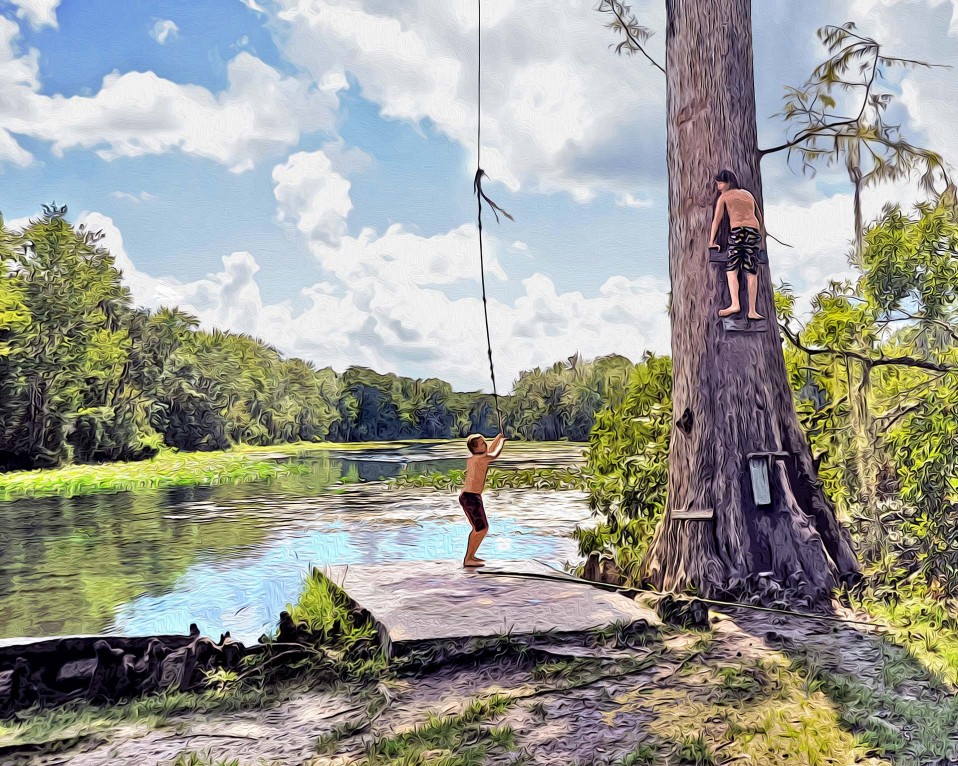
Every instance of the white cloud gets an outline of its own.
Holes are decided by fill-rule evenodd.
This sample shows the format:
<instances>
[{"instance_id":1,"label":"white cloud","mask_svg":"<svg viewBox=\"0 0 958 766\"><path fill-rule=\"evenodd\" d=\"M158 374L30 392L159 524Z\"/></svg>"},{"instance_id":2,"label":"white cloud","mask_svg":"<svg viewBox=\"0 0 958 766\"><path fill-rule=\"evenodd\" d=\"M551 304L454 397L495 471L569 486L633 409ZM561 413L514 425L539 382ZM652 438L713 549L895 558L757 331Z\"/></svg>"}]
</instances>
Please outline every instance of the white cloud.
<instances>
[{"instance_id":1,"label":"white cloud","mask_svg":"<svg viewBox=\"0 0 958 766\"><path fill-rule=\"evenodd\" d=\"M623 192L662 170L643 161L647 148L664 144L664 82L659 73L635 60L615 56L608 49L613 39L590 1L572 0L559 10L550 0L500 0L483 4L482 163L492 179L513 188L568 191L580 201L590 201L599 190ZM279 16L291 26L283 38L286 54L318 80L332 72L350 72L359 79L364 95L380 105L384 116L420 123L427 119L474 154L476 126L476 42L477 18L475 5L462 0L437 6L424 0L389 5L371 0L347 0L318 4L309 0L279 0ZM636 12L652 26L661 28L662 10L651 0L636 3ZM660 37L650 45L661 59Z\"/></svg>"},{"instance_id":2,"label":"white cloud","mask_svg":"<svg viewBox=\"0 0 958 766\"><path fill-rule=\"evenodd\" d=\"M276 166L273 170L272 177L275 183L274 194L279 204L278 216L281 221L292 220L303 234L327 243L337 242L346 230L346 219L353 206L349 194L350 182L334 170L328 156L322 150L310 153L301 152L292 155L285 164Z\"/></svg>"},{"instance_id":3,"label":"white cloud","mask_svg":"<svg viewBox=\"0 0 958 766\"><path fill-rule=\"evenodd\" d=\"M343 237L335 248L313 238L313 248L331 279L300 290L307 307L294 313L290 302L264 303L257 280L260 265L249 252L236 252L224 257L219 271L191 283L139 271L125 250L121 233L110 218L99 213L83 213L76 223L106 234L100 244L110 250L137 304L153 309L173 305L197 316L206 330L215 327L253 334L287 353L340 369L356 363L417 376L440 376L460 388L489 388L474 228L464 227L433 237L423 237L393 227L380 237L367 229L357 238ZM524 369L550 363L578 352L590 357L615 352L638 358L644 350L668 351L668 321L665 311L668 286L663 280L611 277L593 297L577 292L559 293L550 277L538 273L522 281L520 297L510 302L496 299L490 290L489 311L495 358L501 384L505 387ZM503 280L507 276L496 256L503 244L490 237L489 274Z\"/></svg>"},{"instance_id":4,"label":"white cloud","mask_svg":"<svg viewBox=\"0 0 958 766\"><path fill-rule=\"evenodd\" d=\"M46 26L58 27L56 10L62 0L11 0L12 5L17 8L17 16L22 19L26 19L36 29Z\"/></svg>"},{"instance_id":5,"label":"white cloud","mask_svg":"<svg viewBox=\"0 0 958 766\"><path fill-rule=\"evenodd\" d=\"M485 337L480 296L476 227L471 223L432 237L423 237L394 224L381 235L367 228L355 236L330 237L350 208L347 182L331 170L327 157L322 152L296 155L273 171L281 217L295 222L320 266L331 278L331 283L315 293L329 300L338 295L366 319L350 336L351 347L376 367L412 374L441 376L462 387L486 387ZM595 356L616 351L637 356L646 349L665 350L668 340L666 308L667 285L663 280L610 278L593 297L576 292L558 293L550 276L538 273L521 282L521 295L511 303L495 298L495 282L489 283L489 313L495 353L503 382L513 378L522 370L579 352ZM524 253L528 248L525 242L504 243L494 237L487 238L486 275L503 284L508 278L501 258L508 252ZM292 346L277 338L268 339L286 349ZM323 364L322 355L310 357ZM319 182L302 183L303 177Z\"/></svg>"},{"instance_id":6,"label":"white cloud","mask_svg":"<svg viewBox=\"0 0 958 766\"><path fill-rule=\"evenodd\" d=\"M803 314L809 310L811 298L827 286L830 280L841 281L855 276L848 259L853 228L852 199L850 195L838 195L809 205L783 203L766 206L765 215L769 232L792 247L787 247L770 240L768 245L772 279L776 286L782 282L789 284L796 296L798 313Z\"/></svg>"},{"instance_id":7,"label":"white cloud","mask_svg":"<svg viewBox=\"0 0 958 766\"><path fill-rule=\"evenodd\" d=\"M161 45L166 43L168 39L178 37L179 27L171 20L158 20L154 25L150 33L151 37L157 41Z\"/></svg>"},{"instance_id":8,"label":"white cloud","mask_svg":"<svg viewBox=\"0 0 958 766\"><path fill-rule=\"evenodd\" d=\"M911 16L920 23L925 22L924 15L915 9L918 4L912 0L854 0L851 11L858 17L876 22L881 28L886 33L896 29L897 25L894 20L888 18L889 11L880 9L891 9L895 6L904 6L906 17ZM944 5L950 5L952 10L948 30L948 34L953 36L958 35L958 0L924 0L932 9Z\"/></svg>"},{"instance_id":9,"label":"white cloud","mask_svg":"<svg viewBox=\"0 0 958 766\"><path fill-rule=\"evenodd\" d=\"M138 194L132 194L127 192L117 191L113 191L110 196L114 198L130 202L136 204L153 201L157 199L157 197L145 191L142 191Z\"/></svg>"},{"instance_id":10,"label":"white cloud","mask_svg":"<svg viewBox=\"0 0 958 766\"><path fill-rule=\"evenodd\" d=\"M338 89L315 90L306 79L285 76L249 53L241 52L227 64L228 89L216 94L196 85L180 85L148 72L111 73L105 77L99 91L94 96L49 96L39 93L37 52L19 56L14 45L19 29L11 20L0 18L0 149L0 160L22 165L29 161L29 156L10 134L19 134L50 142L55 157L77 148L93 150L104 160L158 154L173 150L219 162L238 172L252 168L256 162L296 144L303 133L332 128Z\"/></svg>"},{"instance_id":11,"label":"white cloud","mask_svg":"<svg viewBox=\"0 0 958 766\"><path fill-rule=\"evenodd\" d=\"M649 208L654 206L654 200L649 197L636 198L630 193L616 194L616 205L625 207L636 208L636 209Z\"/></svg>"},{"instance_id":12,"label":"white cloud","mask_svg":"<svg viewBox=\"0 0 958 766\"><path fill-rule=\"evenodd\" d=\"M255 0L240 0L241 3L251 10L260 13L266 13L265 9Z\"/></svg>"}]
</instances>

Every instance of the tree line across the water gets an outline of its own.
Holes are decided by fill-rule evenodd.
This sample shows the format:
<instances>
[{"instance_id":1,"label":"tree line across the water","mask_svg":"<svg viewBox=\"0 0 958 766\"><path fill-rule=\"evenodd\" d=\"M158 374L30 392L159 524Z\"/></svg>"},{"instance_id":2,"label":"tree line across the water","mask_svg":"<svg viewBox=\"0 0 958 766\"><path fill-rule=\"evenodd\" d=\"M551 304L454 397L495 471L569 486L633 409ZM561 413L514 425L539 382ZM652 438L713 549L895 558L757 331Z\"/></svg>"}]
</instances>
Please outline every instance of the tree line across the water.
<instances>
[{"instance_id":1,"label":"tree line across the water","mask_svg":"<svg viewBox=\"0 0 958 766\"><path fill-rule=\"evenodd\" d=\"M354 441L460 437L472 432L495 433L498 419L491 395L456 391L441 379L418 380L354 366L341 374L283 354L251 336L201 328L195 318L173 307L152 311L136 308L110 253L98 244L99 233L74 227L65 219L66 208L44 207L44 213L20 232L0 228L0 470L51 467L67 462L134 460L149 457L165 446L191 451L224 449L236 444L266 445L304 440ZM506 428L514 436L525 439L586 441L608 389L622 390L631 362L613 355L590 363L575 357L551 367L522 372L512 394L499 398Z\"/></svg>"},{"instance_id":2,"label":"tree line across the water","mask_svg":"<svg viewBox=\"0 0 958 766\"><path fill-rule=\"evenodd\" d=\"M910 212L892 206L864 233L861 256L853 260L854 279L831 283L813 298L811 317L800 323L795 315L795 298L785 285L776 293L776 307L784 338L786 367L800 417L824 489L849 525L870 582L892 591L906 582L927 584L939 596L958 593L958 211L952 195ZM668 447L673 417L671 360L649 355L633 368L622 403L610 402L599 412L591 438L588 470L592 503L603 519L596 529L578 531L582 553L607 552L633 579L642 580L643 558L665 508L668 483Z\"/></svg>"}]
</instances>

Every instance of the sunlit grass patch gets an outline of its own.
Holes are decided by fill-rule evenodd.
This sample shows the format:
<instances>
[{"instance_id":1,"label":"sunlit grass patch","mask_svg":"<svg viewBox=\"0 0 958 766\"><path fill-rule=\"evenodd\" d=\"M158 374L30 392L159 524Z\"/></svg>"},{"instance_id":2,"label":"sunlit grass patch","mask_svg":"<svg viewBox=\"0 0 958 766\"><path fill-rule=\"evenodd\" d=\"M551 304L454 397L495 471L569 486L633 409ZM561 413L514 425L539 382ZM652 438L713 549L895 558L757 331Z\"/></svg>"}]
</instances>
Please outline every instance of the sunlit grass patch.
<instances>
[{"instance_id":1,"label":"sunlit grass patch","mask_svg":"<svg viewBox=\"0 0 958 766\"><path fill-rule=\"evenodd\" d=\"M236 452L187 453L166 451L151 459L137 462L66 466L61 468L0 473L0 500L50 496L71 496L181 486L209 486L227 483L240 483L265 480L294 473L307 471L309 467L293 462L256 459L253 455Z\"/></svg>"},{"instance_id":2,"label":"sunlit grass patch","mask_svg":"<svg viewBox=\"0 0 958 766\"><path fill-rule=\"evenodd\" d=\"M850 730L839 709L820 688L809 688L807 676L778 654L767 658L734 660L698 652L705 646L701 640L670 657L670 663L679 662L680 672L667 675L653 683L621 694L613 699L618 707L606 716L606 722L614 726L619 716L628 713L646 718L648 740L633 761L638 764L676 763L703 766L746 758L752 763L786 763L843 766L865 755L868 746Z\"/></svg>"},{"instance_id":3,"label":"sunlit grass patch","mask_svg":"<svg viewBox=\"0 0 958 766\"><path fill-rule=\"evenodd\" d=\"M888 633L929 671L951 686L958 687L958 618L947 610L945 605L916 588L900 590L895 599L865 598L861 606L886 626Z\"/></svg>"},{"instance_id":4,"label":"sunlit grass patch","mask_svg":"<svg viewBox=\"0 0 958 766\"><path fill-rule=\"evenodd\" d=\"M170 719L180 715L223 713L257 709L271 706L299 688L296 683L266 692L263 688L251 685L239 685L217 688L197 693L165 692L159 695L144 697L123 704L99 707L90 705L83 701L76 701L61 707L40 711L24 710L19 720L0 721L0 747L19 747L48 744L43 751L56 752L63 748L60 743L83 740L95 735L109 732L121 725L134 723L139 726L153 729L166 725Z\"/></svg>"},{"instance_id":5,"label":"sunlit grass patch","mask_svg":"<svg viewBox=\"0 0 958 766\"><path fill-rule=\"evenodd\" d=\"M371 617L353 604L345 593L320 572L314 570L306 580L296 604L287 607L293 622L300 624L316 636L323 649L332 653L337 667L342 675L351 680L371 679L388 668L388 659L381 645L376 627Z\"/></svg>"},{"instance_id":6,"label":"sunlit grass patch","mask_svg":"<svg viewBox=\"0 0 958 766\"><path fill-rule=\"evenodd\" d=\"M349 636L354 630L359 635L371 635L375 632L367 622L358 627L354 608L346 594L326 577L315 571L306 578L301 592L296 603L286 607L295 623L303 623L310 631L328 636Z\"/></svg>"},{"instance_id":7,"label":"sunlit grass patch","mask_svg":"<svg viewBox=\"0 0 958 766\"><path fill-rule=\"evenodd\" d=\"M370 766L398 766L402 764L428 764L432 766L481 766L492 752L506 753L516 746L515 732L508 726L493 727L491 723L506 712L516 702L507 696L493 695L471 700L460 713L446 716L428 714L425 722L411 729L382 737L368 745L366 763Z\"/></svg>"}]
</instances>

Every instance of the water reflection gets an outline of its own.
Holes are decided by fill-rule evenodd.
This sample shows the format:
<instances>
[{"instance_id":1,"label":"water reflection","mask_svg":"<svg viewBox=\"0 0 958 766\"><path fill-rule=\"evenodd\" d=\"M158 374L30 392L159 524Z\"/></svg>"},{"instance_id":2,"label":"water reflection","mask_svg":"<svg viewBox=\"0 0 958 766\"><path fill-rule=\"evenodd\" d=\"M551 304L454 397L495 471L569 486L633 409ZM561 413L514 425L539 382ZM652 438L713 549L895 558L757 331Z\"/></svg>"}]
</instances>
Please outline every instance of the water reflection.
<instances>
[{"instance_id":1,"label":"water reflection","mask_svg":"<svg viewBox=\"0 0 958 766\"><path fill-rule=\"evenodd\" d=\"M416 454L395 450L340 457L319 457L306 460L307 472L269 482L0 503L0 637L89 633L116 631L132 634L184 631L192 621L210 635L229 628L237 638L254 641L298 591L311 566L428 560L461 558L467 527L452 492L387 491L376 481L399 474L464 467L461 460L447 457L427 461L428 449L419 447ZM559 563L575 558L575 546L567 533L590 517L584 498L577 493L538 493L520 491L495 493L488 500L492 531L483 548L489 558L541 558Z\"/></svg>"}]
</instances>

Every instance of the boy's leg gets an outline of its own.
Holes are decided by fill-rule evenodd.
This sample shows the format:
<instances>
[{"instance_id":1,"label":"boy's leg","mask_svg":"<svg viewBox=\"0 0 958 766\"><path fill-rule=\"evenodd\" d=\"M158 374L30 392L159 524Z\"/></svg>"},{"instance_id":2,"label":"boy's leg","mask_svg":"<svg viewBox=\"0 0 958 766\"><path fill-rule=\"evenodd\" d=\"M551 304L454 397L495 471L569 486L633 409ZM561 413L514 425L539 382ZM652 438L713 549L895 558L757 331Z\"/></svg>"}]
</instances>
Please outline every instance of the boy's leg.
<instances>
[{"instance_id":1,"label":"boy's leg","mask_svg":"<svg viewBox=\"0 0 958 766\"><path fill-rule=\"evenodd\" d=\"M468 540L466 553L464 559L464 566L478 566L485 562L476 558L476 552L486 534L488 526L483 508L481 496L464 495L460 499L461 504L472 527Z\"/></svg>"},{"instance_id":2,"label":"boy's leg","mask_svg":"<svg viewBox=\"0 0 958 766\"><path fill-rule=\"evenodd\" d=\"M464 559L464 565L477 565L484 562L476 557L476 552L486 533L486 530L478 531L473 530L469 533L466 553Z\"/></svg>"},{"instance_id":3,"label":"boy's leg","mask_svg":"<svg viewBox=\"0 0 958 766\"><path fill-rule=\"evenodd\" d=\"M478 549L488 532L488 526L487 528L471 533L475 536L476 542L472 552L473 559L484 563L484 559L480 559L477 555Z\"/></svg>"},{"instance_id":4,"label":"boy's leg","mask_svg":"<svg viewBox=\"0 0 958 766\"><path fill-rule=\"evenodd\" d=\"M726 271L730 299L730 303L728 307L719 311L719 316L724 317L740 312L739 297L739 291L738 268L731 268Z\"/></svg>"},{"instance_id":5,"label":"boy's leg","mask_svg":"<svg viewBox=\"0 0 958 766\"><path fill-rule=\"evenodd\" d=\"M484 561L476 556L477 551L483 540L488 532L488 523L481 495L478 498L474 528L475 531L478 536L476 545L473 551L473 558L478 561Z\"/></svg>"},{"instance_id":6,"label":"boy's leg","mask_svg":"<svg viewBox=\"0 0 958 766\"><path fill-rule=\"evenodd\" d=\"M752 319L761 319L765 318L757 312L757 290L758 282L756 273L747 273L747 286L749 306L748 317Z\"/></svg>"}]
</instances>

